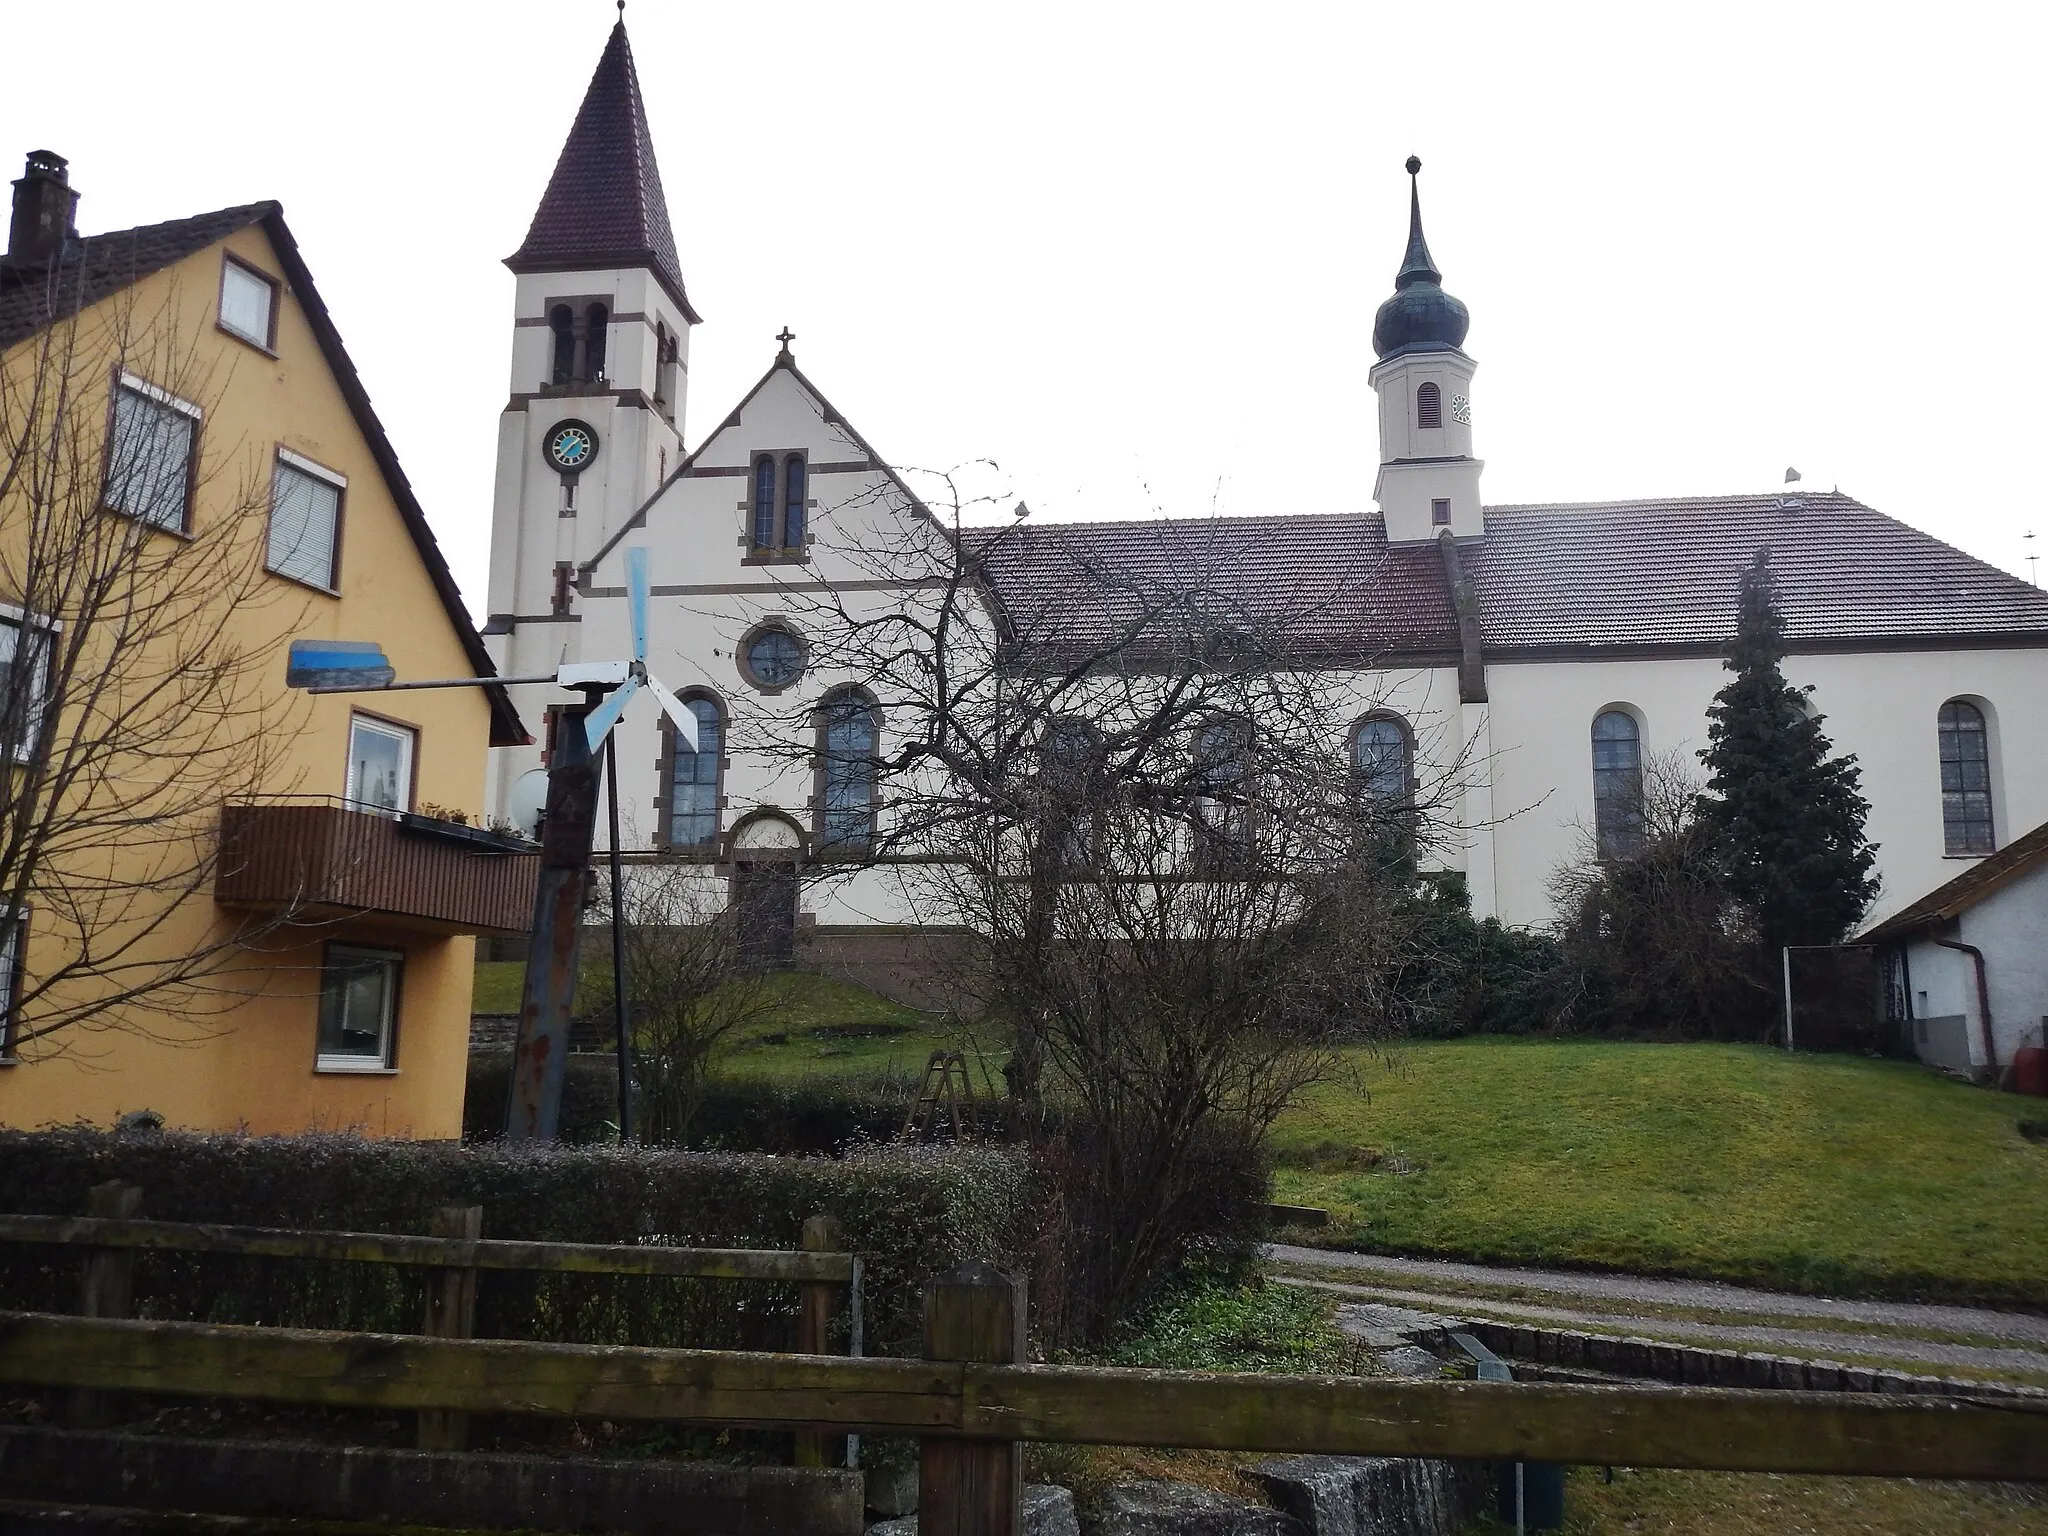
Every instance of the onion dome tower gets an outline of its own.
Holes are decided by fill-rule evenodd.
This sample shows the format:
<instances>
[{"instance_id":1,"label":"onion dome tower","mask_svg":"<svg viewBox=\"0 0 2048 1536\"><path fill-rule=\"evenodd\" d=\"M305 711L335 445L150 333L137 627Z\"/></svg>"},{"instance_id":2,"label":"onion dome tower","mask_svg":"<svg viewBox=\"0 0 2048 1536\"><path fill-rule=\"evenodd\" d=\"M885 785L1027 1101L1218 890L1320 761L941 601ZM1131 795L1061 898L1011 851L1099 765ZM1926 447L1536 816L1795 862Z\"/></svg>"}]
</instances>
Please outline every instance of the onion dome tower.
<instances>
[{"instance_id":1,"label":"onion dome tower","mask_svg":"<svg viewBox=\"0 0 2048 1536\"><path fill-rule=\"evenodd\" d=\"M1471 322L1465 305L1445 290L1424 236L1419 204L1419 158L1405 162L1411 178L1410 232L1404 259L1395 280L1395 292L1376 311L1373 341L1378 360L1368 378L1379 399L1381 456L1375 491L1391 543L1423 541L1449 530L1456 538L1475 537L1484 532L1478 480L1484 464L1471 456L1472 380L1477 364L1461 350Z\"/></svg>"}]
</instances>

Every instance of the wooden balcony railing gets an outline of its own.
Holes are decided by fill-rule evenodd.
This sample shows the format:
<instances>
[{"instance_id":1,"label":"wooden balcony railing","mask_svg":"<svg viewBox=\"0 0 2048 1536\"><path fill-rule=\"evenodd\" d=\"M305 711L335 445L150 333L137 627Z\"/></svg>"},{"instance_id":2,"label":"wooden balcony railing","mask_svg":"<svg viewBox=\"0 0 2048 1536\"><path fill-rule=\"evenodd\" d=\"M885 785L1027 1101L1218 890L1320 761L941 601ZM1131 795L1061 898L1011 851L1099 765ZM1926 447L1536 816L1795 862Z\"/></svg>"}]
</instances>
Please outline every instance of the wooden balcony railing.
<instances>
[{"instance_id":1,"label":"wooden balcony railing","mask_svg":"<svg viewBox=\"0 0 2048 1536\"><path fill-rule=\"evenodd\" d=\"M223 806L215 898L224 905L323 918L359 913L430 931L453 933L513 933L530 928L538 866L537 852L480 831L413 816L362 810L334 799L294 798Z\"/></svg>"}]
</instances>

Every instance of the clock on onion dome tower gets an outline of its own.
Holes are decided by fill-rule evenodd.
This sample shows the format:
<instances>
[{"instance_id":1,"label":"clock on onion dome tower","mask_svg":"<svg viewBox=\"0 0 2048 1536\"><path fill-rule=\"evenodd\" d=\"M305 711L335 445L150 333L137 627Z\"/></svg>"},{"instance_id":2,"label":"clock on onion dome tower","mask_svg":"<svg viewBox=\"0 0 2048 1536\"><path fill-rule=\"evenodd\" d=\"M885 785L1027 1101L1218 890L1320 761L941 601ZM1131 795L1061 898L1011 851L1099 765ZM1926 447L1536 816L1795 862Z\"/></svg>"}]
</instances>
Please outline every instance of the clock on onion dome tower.
<instances>
[{"instance_id":1,"label":"clock on onion dome tower","mask_svg":"<svg viewBox=\"0 0 2048 1536\"><path fill-rule=\"evenodd\" d=\"M699 319L686 292L624 19L611 32L520 248L505 260L514 277L508 400L499 421L485 643L504 675L549 675L563 662L612 655L615 637L585 637L581 570L682 464L690 332ZM511 786L540 763L540 746L494 749L486 792L488 812L505 816ZM525 719L540 721L561 696L553 687L525 686L512 691Z\"/></svg>"}]
</instances>

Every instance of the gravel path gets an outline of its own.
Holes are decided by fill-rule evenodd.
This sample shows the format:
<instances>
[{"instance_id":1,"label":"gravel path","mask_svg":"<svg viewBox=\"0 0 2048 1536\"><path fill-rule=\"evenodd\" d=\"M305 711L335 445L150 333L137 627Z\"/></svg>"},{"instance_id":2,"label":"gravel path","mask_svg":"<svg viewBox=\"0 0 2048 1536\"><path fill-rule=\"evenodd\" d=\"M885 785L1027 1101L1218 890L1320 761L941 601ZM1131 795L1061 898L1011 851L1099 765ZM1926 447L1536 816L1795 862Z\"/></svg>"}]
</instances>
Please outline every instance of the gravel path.
<instances>
[{"instance_id":1,"label":"gravel path","mask_svg":"<svg viewBox=\"0 0 2048 1536\"><path fill-rule=\"evenodd\" d=\"M1413 1308L1409 1315L1418 1319L1426 1313L1481 1317L1498 1321L1523 1321L1546 1327L1619 1336L1650 1337L1714 1348L1752 1349L1835 1359L1882 1360L1896 1365L1961 1367L2005 1374L2048 1376L2048 1354L2020 1348L1971 1345L1914 1338L1882 1331L1803 1330L1744 1323L1711 1323L1642 1315L1601 1313L1467 1296L1277 1276L1276 1281L1377 1302L1395 1301L1400 1308L1374 1307L1363 1309L1369 1314Z\"/></svg>"},{"instance_id":2,"label":"gravel path","mask_svg":"<svg viewBox=\"0 0 2048 1536\"><path fill-rule=\"evenodd\" d=\"M1836 1299L1750 1289L1718 1283L1620 1275L1505 1267L1343 1252L1273 1243L1264 1250L1270 1260L1366 1279L1382 1276L1445 1306L1460 1300L1459 1291L1479 1287L1543 1293L1574 1300L1686 1308L1781 1319L1826 1319L1867 1329L1909 1329L1944 1332L2048 1346L2048 1316L1950 1305ZM1483 1299L1467 1295L1461 1299L1469 1304Z\"/></svg>"}]
</instances>

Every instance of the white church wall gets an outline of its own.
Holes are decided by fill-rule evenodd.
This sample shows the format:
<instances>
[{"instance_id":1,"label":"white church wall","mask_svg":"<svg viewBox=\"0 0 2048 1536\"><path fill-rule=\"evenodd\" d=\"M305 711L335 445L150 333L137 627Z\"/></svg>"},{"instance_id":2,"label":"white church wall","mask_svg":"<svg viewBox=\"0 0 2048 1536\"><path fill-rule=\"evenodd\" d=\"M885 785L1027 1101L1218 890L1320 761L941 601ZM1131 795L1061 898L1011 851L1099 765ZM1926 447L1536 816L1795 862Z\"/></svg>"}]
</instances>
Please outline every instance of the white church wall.
<instances>
[{"instance_id":1,"label":"white church wall","mask_svg":"<svg viewBox=\"0 0 2048 1536\"><path fill-rule=\"evenodd\" d=\"M2017 1048L2043 1045L2044 1015L2048 1015L2048 864L2040 864L1961 915L1960 940L1978 947L1985 956L1985 980L1990 997L1994 1039L2000 1068L2010 1065ZM1974 1022L1978 1012L1973 967L1970 974L1969 1009ZM1973 966L1968 956L1951 952L1964 968Z\"/></svg>"}]
</instances>

